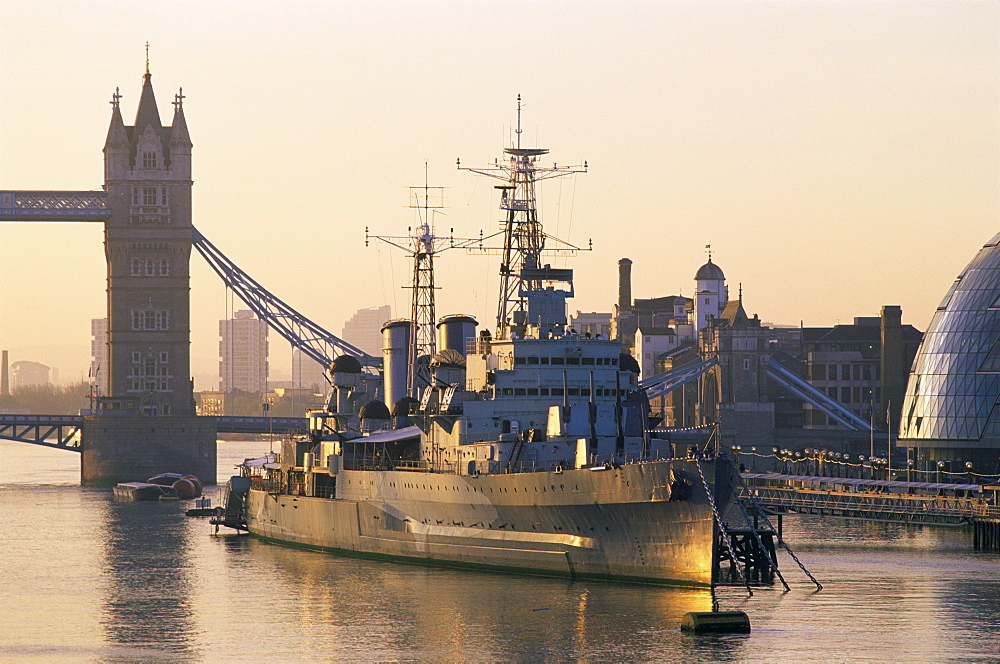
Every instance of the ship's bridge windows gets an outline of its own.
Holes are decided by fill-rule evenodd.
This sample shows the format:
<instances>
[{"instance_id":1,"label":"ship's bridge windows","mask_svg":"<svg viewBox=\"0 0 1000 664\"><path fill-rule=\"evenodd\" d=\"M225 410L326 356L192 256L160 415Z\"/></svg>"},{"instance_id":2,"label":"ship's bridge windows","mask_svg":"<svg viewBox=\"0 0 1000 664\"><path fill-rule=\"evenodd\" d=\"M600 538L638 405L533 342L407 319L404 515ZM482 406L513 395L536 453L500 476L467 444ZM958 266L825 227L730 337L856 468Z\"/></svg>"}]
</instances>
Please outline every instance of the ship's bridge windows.
<instances>
[{"instance_id":1,"label":"ship's bridge windows","mask_svg":"<svg viewBox=\"0 0 1000 664\"><path fill-rule=\"evenodd\" d=\"M563 396L563 389L561 388L552 388L551 391L551 396Z\"/></svg>"},{"instance_id":2,"label":"ship's bridge windows","mask_svg":"<svg viewBox=\"0 0 1000 664\"><path fill-rule=\"evenodd\" d=\"M520 356L514 358L514 364L517 365L524 365L528 362L526 362L527 358L525 357L520 357Z\"/></svg>"},{"instance_id":3,"label":"ship's bridge windows","mask_svg":"<svg viewBox=\"0 0 1000 664\"><path fill-rule=\"evenodd\" d=\"M589 357L582 357L581 360L582 365L595 365L595 358Z\"/></svg>"},{"instance_id":4,"label":"ship's bridge windows","mask_svg":"<svg viewBox=\"0 0 1000 664\"><path fill-rule=\"evenodd\" d=\"M504 396L513 396L513 388L502 388L501 391L501 395Z\"/></svg>"},{"instance_id":5,"label":"ship's bridge windows","mask_svg":"<svg viewBox=\"0 0 1000 664\"><path fill-rule=\"evenodd\" d=\"M544 387L539 389L540 396L549 396L549 388Z\"/></svg>"},{"instance_id":6,"label":"ship's bridge windows","mask_svg":"<svg viewBox=\"0 0 1000 664\"><path fill-rule=\"evenodd\" d=\"M514 388L514 396L526 396L526 389L524 388Z\"/></svg>"},{"instance_id":7,"label":"ship's bridge windows","mask_svg":"<svg viewBox=\"0 0 1000 664\"><path fill-rule=\"evenodd\" d=\"M581 358L577 357L569 357L564 359L566 359L566 364L569 365L579 365L580 363Z\"/></svg>"},{"instance_id":8,"label":"ship's bridge windows","mask_svg":"<svg viewBox=\"0 0 1000 664\"><path fill-rule=\"evenodd\" d=\"M540 360L540 364L543 365L549 365L550 363L550 358L548 357L541 357Z\"/></svg>"},{"instance_id":9,"label":"ship's bridge windows","mask_svg":"<svg viewBox=\"0 0 1000 664\"><path fill-rule=\"evenodd\" d=\"M527 388L527 395L530 396L538 396L539 394L539 388Z\"/></svg>"},{"instance_id":10,"label":"ship's bridge windows","mask_svg":"<svg viewBox=\"0 0 1000 664\"><path fill-rule=\"evenodd\" d=\"M568 388L568 392L569 396L580 396L580 389L578 388Z\"/></svg>"},{"instance_id":11,"label":"ship's bridge windows","mask_svg":"<svg viewBox=\"0 0 1000 664\"><path fill-rule=\"evenodd\" d=\"M565 358L561 357L552 357L551 360L552 365L564 365L565 363Z\"/></svg>"}]
</instances>

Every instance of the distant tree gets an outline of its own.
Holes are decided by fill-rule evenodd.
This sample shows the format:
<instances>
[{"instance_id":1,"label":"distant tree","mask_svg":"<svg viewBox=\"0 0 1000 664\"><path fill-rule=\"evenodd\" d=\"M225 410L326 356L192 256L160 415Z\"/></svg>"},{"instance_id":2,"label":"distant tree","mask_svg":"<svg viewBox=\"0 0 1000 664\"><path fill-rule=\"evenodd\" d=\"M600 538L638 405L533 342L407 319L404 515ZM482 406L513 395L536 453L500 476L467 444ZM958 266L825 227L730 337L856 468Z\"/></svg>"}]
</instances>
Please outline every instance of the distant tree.
<instances>
[{"instance_id":1,"label":"distant tree","mask_svg":"<svg viewBox=\"0 0 1000 664\"><path fill-rule=\"evenodd\" d=\"M16 388L9 397L0 400L0 406L24 408L35 414L72 415L79 414L80 410L90 406L90 385L84 382L62 386L52 385L26 386Z\"/></svg>"},{"instance_id":2,"label":"distant tree","mask_svg":"<svg viewBox=\"0 0 1000 664\"><path fill-rule=\"evenodd\" d=\"M260 393L236 390L232 394L232 414L239 416L262 416L263 412L262 405L264 396Z\"/></svg>"}]
</instances>

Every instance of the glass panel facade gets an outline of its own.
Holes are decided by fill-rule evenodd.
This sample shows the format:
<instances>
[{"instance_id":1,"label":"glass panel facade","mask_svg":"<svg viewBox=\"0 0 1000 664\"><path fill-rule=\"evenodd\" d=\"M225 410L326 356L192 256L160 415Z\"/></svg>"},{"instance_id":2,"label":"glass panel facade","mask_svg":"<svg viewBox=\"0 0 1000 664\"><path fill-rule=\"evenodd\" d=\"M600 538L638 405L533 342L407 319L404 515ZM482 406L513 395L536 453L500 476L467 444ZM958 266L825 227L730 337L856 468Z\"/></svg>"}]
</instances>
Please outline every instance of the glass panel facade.
<instances>
[{"instance_id":1,"label":"glass panel facade","mask_svg":"<svg viewBox=\"0 0 1000 664\"><path fill-rule=\"evenodd\" d=\"M922 441L933 447L933 440L969 441L1000 433L1000 409L993 408L1000 394L1000 307L1000 251L995 238L982 248L950 288L931 321L913 365L903 406L899 437L907 446L920 447Z\"/></svg>"}]
</instances>

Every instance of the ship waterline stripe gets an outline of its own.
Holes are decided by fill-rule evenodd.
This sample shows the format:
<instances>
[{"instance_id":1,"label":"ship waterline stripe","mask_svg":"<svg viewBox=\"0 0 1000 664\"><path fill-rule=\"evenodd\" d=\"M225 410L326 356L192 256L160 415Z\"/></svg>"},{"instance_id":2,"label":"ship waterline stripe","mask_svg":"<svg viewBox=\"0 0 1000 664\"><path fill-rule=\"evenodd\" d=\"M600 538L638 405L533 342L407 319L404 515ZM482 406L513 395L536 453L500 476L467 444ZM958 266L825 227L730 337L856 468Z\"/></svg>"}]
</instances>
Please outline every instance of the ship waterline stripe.
<instances>
[{"instance_id":1,"label":"ship waterline stripe","mask_svg":"<svg viewBox=\"0 0 1000 664\"><path fill-rule=\"evenodd\" d=\"M443 526L411 522L406 522L407 531L416 535L452 537L467 539L528 542L533 543L571 546L581 548L596 548L596 543L594 538L558 533L532 533L516 531L502 531L456 526Z\"/></svg>"}]
</instances>

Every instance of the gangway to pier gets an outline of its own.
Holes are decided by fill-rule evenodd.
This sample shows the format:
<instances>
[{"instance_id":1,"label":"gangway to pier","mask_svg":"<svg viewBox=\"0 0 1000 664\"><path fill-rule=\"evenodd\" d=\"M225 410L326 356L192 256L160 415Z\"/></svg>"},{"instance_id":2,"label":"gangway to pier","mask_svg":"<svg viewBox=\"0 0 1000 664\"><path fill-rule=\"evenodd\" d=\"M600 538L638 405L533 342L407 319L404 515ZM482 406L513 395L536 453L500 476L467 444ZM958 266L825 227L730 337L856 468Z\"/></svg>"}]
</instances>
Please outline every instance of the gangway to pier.
<instances>
[{"instance_id":1,"label":"gangway to pier","mask_svg":"<svg viewBox=\"0 0 1000 664\"><path fill-rule=\"evenodd\" d=\"M748 499L750 490L761 507L773 512L836 516L865 520L946 525L965 525L981 519L1000 519L1000 507L997 503L997 491L984 489L984 485L972 484L917 482L819 476L805 476L770 473L740 473L746 485L738 494L741 499Z\"/></svg>"}]
</instances>

